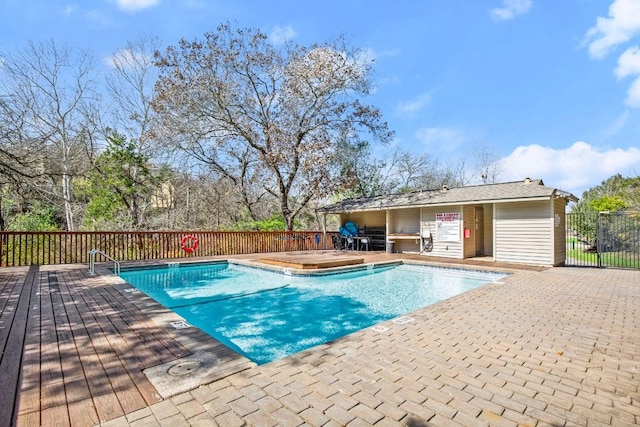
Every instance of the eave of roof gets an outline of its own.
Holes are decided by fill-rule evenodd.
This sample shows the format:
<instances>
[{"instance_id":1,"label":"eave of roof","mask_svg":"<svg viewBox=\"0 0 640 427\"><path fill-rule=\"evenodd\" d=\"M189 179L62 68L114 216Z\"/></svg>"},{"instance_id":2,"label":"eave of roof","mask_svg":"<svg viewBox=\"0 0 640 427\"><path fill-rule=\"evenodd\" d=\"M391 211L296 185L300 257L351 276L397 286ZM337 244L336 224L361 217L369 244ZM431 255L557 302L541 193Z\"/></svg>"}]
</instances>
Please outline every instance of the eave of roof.
<instances>
[{"instance_id":1,"label":"eave of roof","mask_svg":"<svg viewBox=\"0 0 640 427\"><path fill-rule=\"evenodd\" d=\"M439 190L426 190L403 194L375 196L370 198L349 199L327 206L318 209L319 212L334 213L396 209L435 206L461 205L483 203L499 203L542 200L549 200L554 197L562 197L568 200L577 201L576 197L569 193L549 187L544 186L541 180L528 180L522 181L463 187Z\"/></svg>"}]
</instances>

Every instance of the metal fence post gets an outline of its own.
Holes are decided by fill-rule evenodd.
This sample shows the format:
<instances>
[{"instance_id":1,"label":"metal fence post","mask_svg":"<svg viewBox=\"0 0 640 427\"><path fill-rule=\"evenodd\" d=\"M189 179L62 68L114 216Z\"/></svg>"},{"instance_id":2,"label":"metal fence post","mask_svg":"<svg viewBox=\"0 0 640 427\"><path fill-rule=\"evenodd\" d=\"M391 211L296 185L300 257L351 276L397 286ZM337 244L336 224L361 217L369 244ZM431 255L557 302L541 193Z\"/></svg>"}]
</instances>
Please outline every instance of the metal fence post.
<instances>
[{"instance_id":1,"label":"metal fence post","mask_svg":"<svg viewBox=\"0 0 640 427\"><path fill-rule=\"evenodd\" d=\"M600 221L602 212L599 212L596 218L596 248L597 264L598 268L602 268L601 251L602 253L602 245L601 226Z\"/></svg>"}]
</instances>

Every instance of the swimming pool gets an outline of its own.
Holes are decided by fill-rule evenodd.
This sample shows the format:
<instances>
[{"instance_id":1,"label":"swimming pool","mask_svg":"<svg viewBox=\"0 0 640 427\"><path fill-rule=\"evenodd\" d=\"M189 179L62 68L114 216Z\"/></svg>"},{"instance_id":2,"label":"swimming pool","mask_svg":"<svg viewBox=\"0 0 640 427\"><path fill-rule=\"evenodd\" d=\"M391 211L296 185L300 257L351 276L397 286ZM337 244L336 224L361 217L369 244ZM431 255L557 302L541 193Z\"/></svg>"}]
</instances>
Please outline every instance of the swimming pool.
<instances>
[{"instance_id":1,"label":"swimming pool","mask_svg":"<svg viewBox=\"0 0 640 427\"><path fill-rule=\"evenodd\" d=\"M271 271L226 263L213 263L161 268L121 271L120 277L161 304L182 316L188 323L201 329L221 342L260 365L329 341L453 296L504 277L501 273L456 270L404 264L363 269L330 275L293 276Z\"/></svg>"}]
</instances>

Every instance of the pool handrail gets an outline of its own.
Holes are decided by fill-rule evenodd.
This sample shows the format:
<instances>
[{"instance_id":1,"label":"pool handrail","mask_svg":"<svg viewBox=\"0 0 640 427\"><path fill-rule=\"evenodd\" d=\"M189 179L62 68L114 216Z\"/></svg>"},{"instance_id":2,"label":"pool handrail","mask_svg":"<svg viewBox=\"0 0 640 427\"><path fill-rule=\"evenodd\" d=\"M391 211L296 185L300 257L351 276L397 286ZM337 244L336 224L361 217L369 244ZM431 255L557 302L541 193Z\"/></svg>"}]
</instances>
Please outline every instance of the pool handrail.
<instances>
[{"instance_id":1,"label":"pool handrail","mask_svg":"<svg viewBox=\"0 0 640 427\"><path fill-rule=\"evenodd\" d=\"M120 273L120 262L115 259L111 257L103 251L96 249L89 250L90 261L89 259L89 275L94 276L95 274L95 258L98 253L114 263L114 270L117 275L121 274Z\"/></svg>"}]
</instances>

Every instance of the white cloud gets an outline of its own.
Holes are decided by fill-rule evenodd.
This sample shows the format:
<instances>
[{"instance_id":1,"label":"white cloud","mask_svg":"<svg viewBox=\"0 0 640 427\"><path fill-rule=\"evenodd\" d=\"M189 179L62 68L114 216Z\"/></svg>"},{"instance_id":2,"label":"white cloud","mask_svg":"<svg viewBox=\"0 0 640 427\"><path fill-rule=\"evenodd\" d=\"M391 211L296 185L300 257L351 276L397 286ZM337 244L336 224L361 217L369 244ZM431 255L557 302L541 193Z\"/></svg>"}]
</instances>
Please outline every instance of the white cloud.
<instances>
[{"instance_id":1,"label":"white cloud","mask_svg":"<svg viewBox=\"0 0 640 427\"><path fill-rule=\"evenodd\" d=\"M123 10L132 12L135 11L142 10L146 8L152 7L159 3L160 0L116 0L117 7Z\"/></svg>"},{"instance_id":2,"label":"white cloud","mask_svg":"<svg viewBox=\"0 0 640 427\"><path fill-rule=\"evenodd\" d=\"M589 30L584 38L583 43L589 42L589 54L592 59L602 59L613 49L619 45L625 43L640 32L640 0L613 0L609 8L609 17L597 17L596 25ZM640 74L640 46L634 46L626 49L618 59L616 68L614 72L619 79L629 76L636 76ZM640 108L640 78L636 78L629 88L625 102L628 107Z\"/></svg>"},{"instance_id":3,"label":"white cloud","mask_svg":"<svg viewBox=\"0 0 640 427\"><path fill-rule=\"evenodd\" d=\"M400 114L413 114L417 112L430 105L431 101L431 95L429 92L425 92L414 99L408 101L402 102L398 105L397 109Z\"/></svg>"},{"instance_id":4,"label":"white cloud","mask_svg":"<svg viewBox=\"0 0 640 427\"><path fill-rule=\"evenodd\" d=\"M130 49L121 49L115 53L111 56L104 58L105 64L110 68L134 68L136 64L142 63L146 63L150 62L151 58L147 58L143 56L138 52L135 52Z\"/></svg>"},{"instance_id":5,"label":"white cloud","mask_svg":"<svg viewBox=\"0 0 640 427\"><path fill-rule=\"evenodd\" d=\"M589 42L589 53L592 58L599 59L603 58L615 47L630 40L636 33L640 32L640 0L614 0L609 9L609 17L598 17L595 26L589 29L585 37L584 42Z\"/></svg>"},{"instance_id":6,"label":"white cloud","mask_svg":"<svg viewBox=\"0 0 640 427\"><path fill-rule=\"evenodd\" d=\"M295 30L290 24L285 27L275 26L272 30L269 36L269 40L276 45L284 43L289 40L293 39L297 36L297 32Z\"/></svg>"},{"instance_id":7,"label":"white cloud","mask_svg":"<svg viewBox=\"0 0 640 427\"><path fill-rule=\"evenodd\" d=\"M640 74L640 46L634 46L627 49L618 59L618 64L615 72L618 78L623 78L630 75Z\"/></svg>"},{"instance_id":8,"label":"white cloud","mask_svg":"<svg viewBox=\"0 0 640 427\"><path fill-rule=\"evenodd\" d=\"M619 79L629 76L636 76L634 81L629 88L627 93L627 97L625 101L626 105L633 108L640 108L640 77L637 76L640 74L640 46L634 46L628 49L619 57L617 66L615 73Z\"/></svg>"},{"instance_id":9,"label":"white cloud","mask_svg":"<svg viewBox=\"0 0 640 427\"><path fill-rule=\"evenodd\" d=\"M631 85L628 90L627 95L625 102L626 105L632 108L640 108L640 77L637 77Z\"/></svg>"},{"instance_id":10,"label":"white cloud","mask_svg":"<svg viewBox=\"0 0 640 427\"><path fill-rule=\"evenodd\" d=\"M491 10L490 14L495 20L500 21L509 20L514 18L519 15L525 14L531 9L532 5L532 0L503 0L503 6L499 8L495 8Z\"/></svg>"},{"instance_id":11,"label":"white cloud","mask_svg":"<svg viewBox=\"0 0 640 427\"><path fill-rule=\"evenodd\" d=\"M464 135L458 130L450 128L423 128L416 131L415 136L421 143L427 146L430 150L445 151L452 151L464 141Z\"/></svg>"},{"instance_id":12,"label":"white cloud","mask_svg":"<svg viewBox=\"0 0 640 427\"><path fill-rule=\"evenodd\" d=\"M640 149L633 147L626 149L619 148L602 151L585 142L576 142L568 148L558 149L536 145L522 146L518 147L508 156L500 160L501 181L520 180L526 177L543 179L545 185L572 192L576 196L581 197L583 191L599 184L604 180L618 173L623 175L636 174L640 171Z\"/></svg>"}]
</instances>

